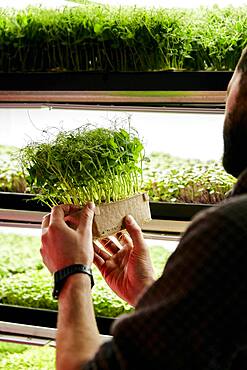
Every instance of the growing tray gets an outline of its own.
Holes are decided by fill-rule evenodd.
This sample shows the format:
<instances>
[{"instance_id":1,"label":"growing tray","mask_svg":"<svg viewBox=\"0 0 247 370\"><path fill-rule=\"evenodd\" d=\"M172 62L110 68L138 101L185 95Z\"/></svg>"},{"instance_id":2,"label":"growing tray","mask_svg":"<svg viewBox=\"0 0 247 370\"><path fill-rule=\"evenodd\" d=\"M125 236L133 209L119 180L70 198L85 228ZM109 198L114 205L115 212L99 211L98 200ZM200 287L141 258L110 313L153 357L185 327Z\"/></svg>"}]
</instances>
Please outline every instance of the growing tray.
<instances>
[{"instance_id":1,"label":"growing tray","mask_svg":"<svg viewBox=\"0 0 247 370\"><path fill-rule=\"evenodd\" d=\"M1 321L9 322L28 325L38 326L52 328L56 328L57 324L57 311L53 310L43 309L30 308L19 306L0 304L0 315ZM110 331L110 327L115 319L106 317L96 317L97 324L100 334L109 335Z\"/></svg>"},{"instance_id":2,"label":"growing tray","mask_svg":"<svg viewBox=\"0 0 247 370\"><path fill-rule=\"evenodd\" d=\"M96 207L93 225L93 236L96 238L100 238L114 234L124 228L123 220L126 215L131 214L135 219L140 226L142 226L151 220L151 215L149 205L149 199L147 193L142 193L144 194L139 194L126 199L115 202L107 203L103 203Z\"/></svg>"},{"instance_id":3,"label":"growing tray","mask_svg":"<svg viewBox=\"0 0 247 370\"><path fill-rule=\"evenodd\" d=\"M96 205L94 216L92 232L95 239L99 239L108 236L112 235L124 229L123 218L130 213L141 227L147 222L151 221L151 216L149 204L149 199L147 193L139 194L123 200L107 203L103 203L97 206ZM68 222L79 221L80 212L74 212L74 214L66 216L65 219Z\"/></svg>"},{"instance_id":4,"label":"growing tray","mask_svg":"<svg viewBox=\"0 0 247 370\"><path fill-rule=\"evenodd\" d=\"M152 219L167 220L185 221L189 221L195 214L212 206L207 204L178 203L155 202L149 201L150 210ZM50 208L38 201L34 200L34 195L28 194L5 192L0 192L0 209L10 210L38 212L49 212Z\"/></svg>"},{"instance_id":5,"label":"growing tray","mask_svg":"<svg viewBox=\"0 0 247 370\"><path fill-rule=\"evenodd\" d=\"M90 91L189 91L226 91L228 82L232 76L233 72L194 71L156 71L152 72L37 72L15 73L0 73L0 91L80 91L87 90Z\"/></svg>"},{"instance_id":6,"label":"growing tray","mask_svg":"<svg viewBox=\"0 0 247 370\"><path fill-rule=\"evenodd\" d=\"M85 104L89 105L102 104L108 105L149 106L184 106L189 107L194 104L200 107L204 107L210 105L220 109L224 109L225 97L225 93L228 84L232 76L232 72L222 72L200 71L196 72L182 71L155 71L153 72L62 72L6 73L0 73L0 100L1 104L19 103L46 104L53 103L71 105L78 105ZM151 92L159 92L154 94Z\"/></svg>"}]
</instances>

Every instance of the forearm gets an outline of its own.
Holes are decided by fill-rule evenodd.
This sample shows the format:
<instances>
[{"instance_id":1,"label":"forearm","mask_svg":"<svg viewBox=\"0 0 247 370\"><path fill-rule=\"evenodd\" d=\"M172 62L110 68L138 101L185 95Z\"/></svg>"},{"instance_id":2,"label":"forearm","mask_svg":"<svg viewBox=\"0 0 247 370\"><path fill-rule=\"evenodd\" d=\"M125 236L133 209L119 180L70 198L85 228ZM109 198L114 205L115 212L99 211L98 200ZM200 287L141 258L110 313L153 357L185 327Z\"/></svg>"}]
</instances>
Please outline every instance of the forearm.
<instances>
[{"instance_id":1,"label":"forearm","mask_svg":"<svg viewBox=\"0 0 247 370\"><path fill-rule=\"evenodd\" d=\"M59 307L56 342L56 366L57 370L73 370L82 369L82 366L91 358L92 358L98 349L100 344L100 338L96 323L91 296L91 285L90 280L87 275L78 273L80 274L71 275L67 280L59 296Z\"/></svg>"}]
</instances>

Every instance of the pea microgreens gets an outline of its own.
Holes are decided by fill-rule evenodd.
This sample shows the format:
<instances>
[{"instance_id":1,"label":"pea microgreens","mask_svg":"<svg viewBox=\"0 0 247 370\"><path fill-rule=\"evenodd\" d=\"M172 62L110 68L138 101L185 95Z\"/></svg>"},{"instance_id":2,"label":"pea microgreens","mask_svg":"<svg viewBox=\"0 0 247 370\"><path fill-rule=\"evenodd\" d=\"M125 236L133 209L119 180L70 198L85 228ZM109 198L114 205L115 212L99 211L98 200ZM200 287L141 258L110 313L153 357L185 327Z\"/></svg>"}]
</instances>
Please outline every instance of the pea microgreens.
<instances>
[{"instance_id":1,"label":"pea microgreens","mask_svg":"<svg viewBox=\"0 0 247 370\"><path fill-rule=\"evenodd\" d=\"M0 72L30 72L103 71L151 71L175 69L197 70L234 70L242 49L246 46L247 32L246 6L237 8L231 7L201 7L197 9L186 9L148 8L132 6L124 6L120 7L98 4L81 0L84 4L72 8L68 7L61 9L46 9L39 7L29 7L23 10L5 9L0 7Z\"/></svg>"},{"instance_id":2,"label":"pea microgreens","mask_svg":"<svg viewBox=\"0 0 247 370\"><path fill-rule=\"evenodd\" d=\"M144 147L136 132L132 129L127 130L115 127L111 128L96 128L90 125L85 125L75 130L69 131L60 131L57 136L43 142L33 142L21 149L20 154L22 167L31 192L37 193L37 198L50 206L61 203L70 203L78 205L84 204L88 201L93 201L97 204L125 199L141 191L142 179L142 162L144 154Z\"/></svg>"},{"instance_id":3,"label":"pea microgreens","mask_svg":"<svg viewBox=\"0 0 247 370\"><path fill-rule=\"evenodd\" d=\"M148 192L151 201L155 201L189 203L200 203L213 204L225 199L227 192L231 190L237 179L226 173L222 165L221 161L215 160L203 161L196 159L191 159L177 158L165 153L154 153L150 154L150 162L145 164L143 171L144 185L144 190Z\"/></svg>"}]
</instances>

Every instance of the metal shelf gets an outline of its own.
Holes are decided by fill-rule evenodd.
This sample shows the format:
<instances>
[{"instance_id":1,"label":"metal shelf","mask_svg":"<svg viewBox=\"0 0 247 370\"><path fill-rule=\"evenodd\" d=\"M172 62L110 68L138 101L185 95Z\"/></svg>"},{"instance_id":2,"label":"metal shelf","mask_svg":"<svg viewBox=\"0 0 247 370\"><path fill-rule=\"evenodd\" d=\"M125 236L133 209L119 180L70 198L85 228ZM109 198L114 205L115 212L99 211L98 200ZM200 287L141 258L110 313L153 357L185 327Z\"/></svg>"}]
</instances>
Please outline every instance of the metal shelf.
<instances>
[{"instance_id":1,"label":"metal shelf","mask_svg":"<svg viewBox=\"0 0 247 370\"><path fill-rule=\"evenodd\" d=\"M0 202L1 206L0 211L0 226L40 228L43 216L51 210L46 206L33 200L34 196L29 194L11 193L0 192ZM208 208L212 205L198 204L191 204L156 202L150 202L150 206L152 221L143 225L143 231L147 233L158 234L170 233L180 234L185 230L192 217L197 213Z\"/></svg>"},{"instance_id":2,"label":"metal shelf","mask_svg":"<svg viewBox=\"0 0 247 370\"><path fill-rule=\"evenodd\" d=\"M44 327L45 326L37 326L21 324L17 324L12 322L0 321L0 342L2 341L6 342L23 344L27 345L45 346L49 345L50 346L55 347L55 341L57 329ZM101 334L100 336L102 343L106 341L111 340L112 336L108 335Z\"/></svg>"},{"instance_id":3,"label":"metal shelf","mask_svg":"<svg viewBox=\"0 0 247 370\"><path fill-rule=\"evenodd\" d=\"M0 91L226 91L227 85L233 73L231 72L212 72L204 71L200 72L178 71L158 71L156 72L79 72L48 73L44 72L22 73L0 73Z\"/></svg>"},{"instance_id":4,"label":"metal shelf","mask_svg":"<svg viewBox=\"0 0 247 370\"><path fill-rule=\"evenodd\" d=\"M57 311L53 310L31 308L19 306L9 305L4 304L0 303L0 313L1 321L5 322L9 322L13 323L38 327L43 327L52 329L56 328L57 320ZM100 333L104 335L109 335L111 325L115 319L106 317L96 317L97 325ZM0 324L0 333L4 331ZM50 332L48 338L52 339ZM51 330L52 334L55 330Z\"/></svg>"},{"instance_id":5,"label":"metal shelf","mask_svg":"<svg viewBox=\"0 0 247 370\"><path fill-rule=\"evenodd\" d=\"M0 73L0 103L43 103L71 104L75 106L79 104L130 106L172 107L174 104L180 106L190 108L191 104L203 108L210 106L219 109L224 109L225 97L225 93L229 81L233 72L210 72L166 71L158 72L111 72L107 73L95 72L37 73Z\"/></svg>"}]
</instances>

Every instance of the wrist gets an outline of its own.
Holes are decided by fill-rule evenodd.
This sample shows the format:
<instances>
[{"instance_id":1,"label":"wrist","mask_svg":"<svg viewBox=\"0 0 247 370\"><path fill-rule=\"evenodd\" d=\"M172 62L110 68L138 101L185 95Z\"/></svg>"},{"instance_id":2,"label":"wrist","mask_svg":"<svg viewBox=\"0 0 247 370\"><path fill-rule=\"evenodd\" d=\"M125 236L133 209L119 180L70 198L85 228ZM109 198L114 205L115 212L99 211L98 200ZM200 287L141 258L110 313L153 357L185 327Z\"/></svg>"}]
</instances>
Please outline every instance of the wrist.
<instances>
[{"instance_id":1,"label":"wrist","mask_svg":"<svg viewBox=\"0 0 247 370\"><path fill-rule=\"evenodd\" d=\"M75 275L80 275L85 276L90 283L92 289L93 285L94 287L94 282L91 268L86 265L78 264L73 264L75 265L70 265L63 268L55 272L54 277L54 283L53 298L58 299L58 297L63 289L68 279L73 281L74 280L69 278ZM76 281L79 279L74 279Z\"/></svg>"},{"instance_id":2,"label":"wrist","mask_svg":"<svg viewBox=\"0 0 247 370\"><path fill-rule=\"evenodd\" d=\"M66 280L61 290L58 298L60 302L64 297L66 297L69 295L73 295L78 292L80 295L86 292L90 293L91 295L91 281L89 276L85 274L83 274L77 273L79 274L70 275Z\"/></svg>"}]
</instances>

